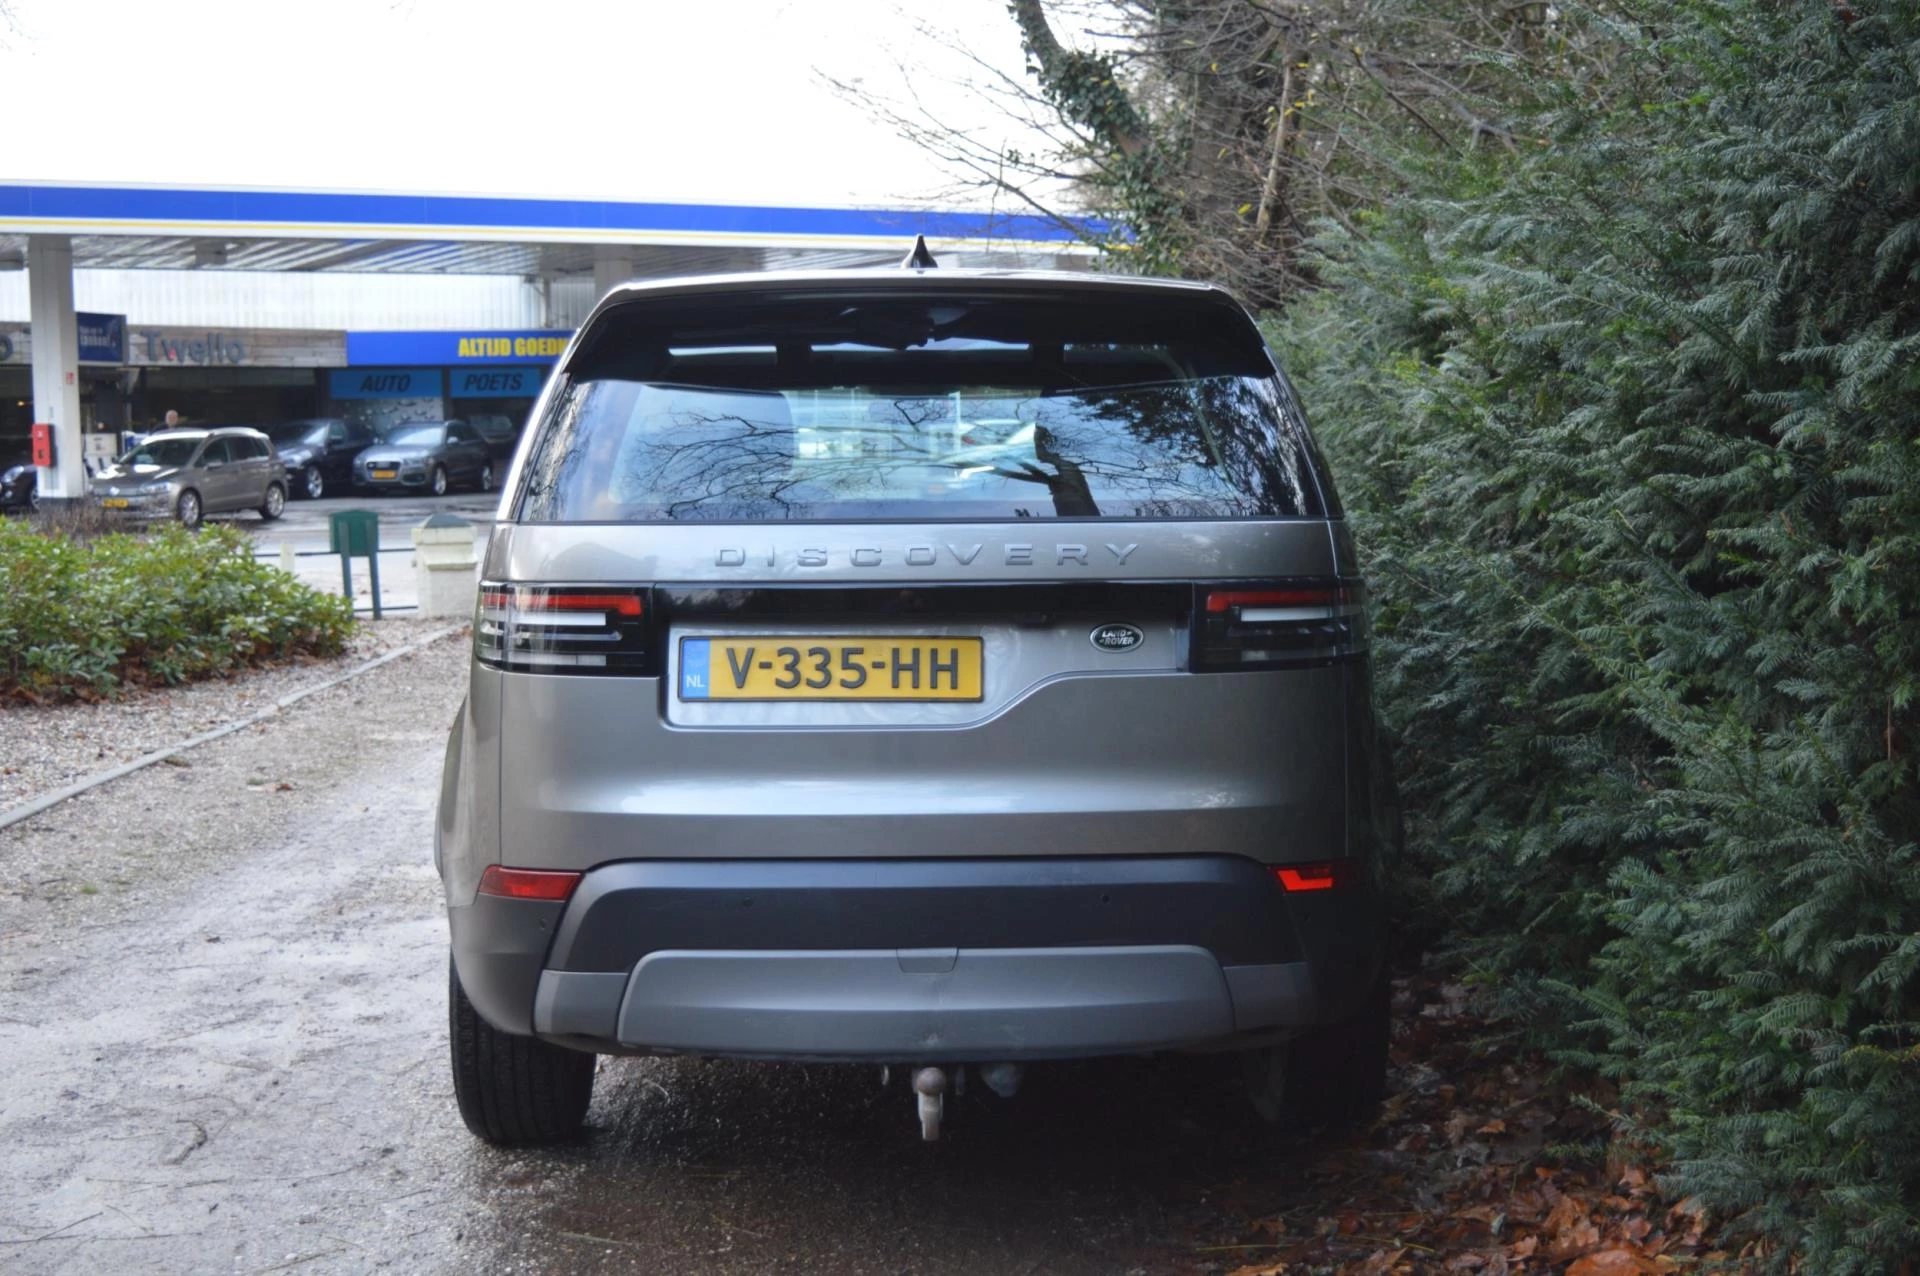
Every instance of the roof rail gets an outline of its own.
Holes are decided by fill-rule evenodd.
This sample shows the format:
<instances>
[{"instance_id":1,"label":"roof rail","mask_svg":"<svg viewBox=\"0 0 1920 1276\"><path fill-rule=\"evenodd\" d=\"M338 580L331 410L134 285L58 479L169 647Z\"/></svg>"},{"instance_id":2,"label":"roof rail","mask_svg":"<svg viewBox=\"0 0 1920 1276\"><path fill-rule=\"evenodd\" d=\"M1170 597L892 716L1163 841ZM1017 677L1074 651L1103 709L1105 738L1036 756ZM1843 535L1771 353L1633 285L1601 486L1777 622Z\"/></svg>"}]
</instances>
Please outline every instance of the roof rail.
<instances>
[{"instance_id":1,"label":"roof rail","mask_svg":"<svg viewBox=\"0 0 1920 1276\"><path fill-rule=\"evenodd\" d=\"M913 249L901 263L901 268L910 269L929 269L938 267L938 263L930 251L923 235L917 235Z\"/></svg>"}]
</instances>

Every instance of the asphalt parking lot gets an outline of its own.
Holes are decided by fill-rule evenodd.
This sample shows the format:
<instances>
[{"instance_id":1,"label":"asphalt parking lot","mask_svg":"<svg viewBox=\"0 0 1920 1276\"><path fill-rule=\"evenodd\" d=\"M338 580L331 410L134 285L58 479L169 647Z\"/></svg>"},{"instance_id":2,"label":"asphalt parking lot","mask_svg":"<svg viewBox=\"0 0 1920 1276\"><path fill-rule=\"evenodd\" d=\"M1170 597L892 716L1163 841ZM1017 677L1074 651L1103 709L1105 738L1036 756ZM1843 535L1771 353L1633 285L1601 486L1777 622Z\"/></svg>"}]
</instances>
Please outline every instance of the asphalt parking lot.
<instances>
[{"instance_id":1,"label":"asphalt parking lot","mask_svg":"<svg viewBox=\"0 0 1920 1276\"><path fill-rule=\"evenodd\" d=\"M311 500L289 500L283 518L270 524L253 515L236 516L234 523L268 546L289 540L297 549L326 548L329 514L346 509L368 509L380 514L383 545L411 547L405 532L434 513L451 513L483 529L490 527L499 504L499 493L454 492L440 498L427 494L355 494Z\"/></svg>"},{"instance_id":2,"label":"asphalt parking lot","mask_svg":"<svg viewBox=\"0 0 1920 1276\"><path fill-rule=\"evenodd\" d=\"M459 492L437 497L427 494L360 494L288 502L282 519L268 523L251 514L234 518L233 525L251 535L259 555L277 563L283 546L293 549L295 575L308 584L327 593L338 593L342 587L340 558L329 551L329 515L341 510L358 509L374 511L380 518L380 582L383 608L410 615L418 600L410 530L435 513L451 514L473 524L477 556L493 523L499 500L498 493ZM364 558L350 564L356 610L371 614L371 576Z\"/></svg>"}]
</instances>

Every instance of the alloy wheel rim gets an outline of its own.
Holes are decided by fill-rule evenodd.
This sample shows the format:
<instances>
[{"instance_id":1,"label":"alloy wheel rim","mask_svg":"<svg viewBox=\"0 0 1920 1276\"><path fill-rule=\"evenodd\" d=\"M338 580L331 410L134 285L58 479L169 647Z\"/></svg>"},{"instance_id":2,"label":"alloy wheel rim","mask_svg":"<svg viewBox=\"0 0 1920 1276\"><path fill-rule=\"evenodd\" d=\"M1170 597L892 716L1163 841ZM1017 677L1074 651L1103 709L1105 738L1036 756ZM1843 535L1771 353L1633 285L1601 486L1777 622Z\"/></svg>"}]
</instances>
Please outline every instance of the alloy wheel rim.
<instances>
[{"instance_id":1,"label":"alloy wheel rim","mask_svg":"<svg viewBox=\"0 0 1920 1276\"><path fill-rule=\"evenodd\" d=\"M436 467L432 479L432 490L435 495L444 495L447 489L447 482L444 469Z\"/></svg>"},{"instance_id":2,"label":"alloy wheel rim","mask_svg":"<svg viewBox=\"0 0 1920 1276\"><path fill-rule=\"evenodd\" d=\"M322 494L324 487L324 479L317 467L309 465L305 477L306 491L309 499L318 499Z\"/></svg>"}]
</instances>

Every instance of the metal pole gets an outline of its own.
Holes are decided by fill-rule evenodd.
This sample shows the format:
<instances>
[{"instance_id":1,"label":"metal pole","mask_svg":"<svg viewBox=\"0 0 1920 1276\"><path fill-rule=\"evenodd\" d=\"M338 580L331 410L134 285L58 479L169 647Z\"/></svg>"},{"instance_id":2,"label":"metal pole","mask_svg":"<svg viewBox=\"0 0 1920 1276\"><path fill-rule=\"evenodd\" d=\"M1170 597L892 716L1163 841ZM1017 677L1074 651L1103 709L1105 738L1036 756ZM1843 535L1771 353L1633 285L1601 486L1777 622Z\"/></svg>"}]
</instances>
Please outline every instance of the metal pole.
<instances>
[{"instance_id":1,"label":"metal pole","mask_svg":"<svg viewBox=\"0 0 1920 1276\"><path fill-rule=\"evenodd\" d=\"M378 571L378 557L379 551L376 537L376 542L369 555L369 567L371 578L373 616L378 621L381 617L381 594Z\"/></svg>"},{"instance_id":2,"label":"metal pole","mask_svg":"<svg viewBox=\"0 0 1920 1276\"><path fill-rule=\"evenodd\" d=\"M343 589L343 596L352 604L352 591L350 571L350 555L343 551L340 555L342 569Z\"/></svg>"},{"instance_id":3,"label":"metal pole","mask_svg":"<svg viewBox=\"0 0 1920 1276\"><path fill-rule=\"evenodd\" d=\"M87 485L79 387L77 382L78 354L71 239L66 235L28 235L28 286L32 341L31 379L34 421L54 426L54 464L38 474L37 489L43 502L79 501L87 495Z\"/></svg>"}]
</instances>

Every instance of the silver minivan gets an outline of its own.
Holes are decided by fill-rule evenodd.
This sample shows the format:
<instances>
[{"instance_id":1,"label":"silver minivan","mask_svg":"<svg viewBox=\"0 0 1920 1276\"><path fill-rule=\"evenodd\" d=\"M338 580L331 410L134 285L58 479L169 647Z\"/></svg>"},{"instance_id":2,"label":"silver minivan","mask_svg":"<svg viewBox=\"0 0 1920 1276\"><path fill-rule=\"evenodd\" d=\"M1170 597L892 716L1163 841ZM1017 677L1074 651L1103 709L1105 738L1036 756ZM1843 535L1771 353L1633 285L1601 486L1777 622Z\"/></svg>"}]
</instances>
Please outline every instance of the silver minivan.
<instances>
[{"instance_id":1,"label":"silver minivan","mask_svg":"<svg viewBox=\"0 0 1920 1276\"><path fill-rule=\"evenodd\" d=\"M902 1078L925 1137L938 1136L947 1093L970 1073L1002 1095L1047 1060L1159 1052L1237 1051L1251 1099L1272 1119L1298 1124L1355 1116L1382 1094L1389 1028L1377 862L1399 827L1371 716L1365 593L1346 523L1295 396L1245 310L1214 286L1079 274L911 267L674 280L616 288L588 317L537 402L485 555L468 695L449 738L435 844L451 922L452 1069L461 1115L480 1137L508 1145L566 1138L583 1124L599 1053L873 1063Z\"/></svg>"},{"instance_id":2,"label":"silver minivan","mask_svg":"<svg viewBox=\"0 0 1920 1276\"><path fill-rule=\"evenodd\" d=\"M191 530L199 526L205 516L253 510L269 521L281 518L288 495L288 475L267 435L245 426L162 430L144 437L92 480L92 492L101 508L136 518L172 518Z\"/></svg>"}]
</instances>

